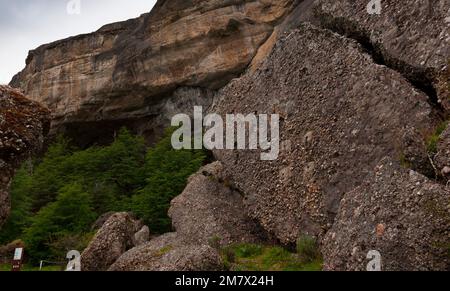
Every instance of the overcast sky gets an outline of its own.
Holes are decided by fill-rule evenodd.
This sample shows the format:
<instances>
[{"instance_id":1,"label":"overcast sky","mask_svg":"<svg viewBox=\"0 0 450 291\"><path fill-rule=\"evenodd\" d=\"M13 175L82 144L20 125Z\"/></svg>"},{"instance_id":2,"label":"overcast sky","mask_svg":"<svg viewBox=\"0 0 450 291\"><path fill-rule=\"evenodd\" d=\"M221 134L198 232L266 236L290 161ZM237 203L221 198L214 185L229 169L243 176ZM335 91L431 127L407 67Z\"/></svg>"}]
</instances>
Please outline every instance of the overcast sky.
<instances>
[{"instance_id":1,"label":"overcast sky","mask_svg":"<svg viewBox=\"0 0 450 291\"><path fill-rule=\"evenodd\" d=\"M137 17L142 13L149 12L156 2L156 0L0 0L0 84L9 82L14 75L24 68L28 51L49 42L83 33L93 32L105 24ZM81 5L81 9L75 4L79 1Z\"/></svg>"}]
</instances>

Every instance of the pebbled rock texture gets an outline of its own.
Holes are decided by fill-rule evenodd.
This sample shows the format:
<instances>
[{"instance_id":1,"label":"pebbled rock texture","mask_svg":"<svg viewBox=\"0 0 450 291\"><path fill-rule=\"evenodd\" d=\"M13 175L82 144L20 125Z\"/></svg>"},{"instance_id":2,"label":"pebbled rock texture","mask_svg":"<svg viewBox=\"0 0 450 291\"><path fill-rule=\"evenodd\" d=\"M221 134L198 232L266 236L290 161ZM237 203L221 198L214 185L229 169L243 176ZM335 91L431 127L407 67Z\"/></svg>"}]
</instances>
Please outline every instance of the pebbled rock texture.
<instances>
[{"instance_id":1,"label":"pebbled rock texture","mask_svg":"<svg viewBox=\"0 0 450 291\"><path fill-rule=\"evenodd\" d=\"M416 89L398 73L386 67L375 64L372 59L356 42L326 30L320 29L305 23L298 29L285 34L266 61L255 73L250 73L232 82L220 92L220 101L215 109L222 114L233 112L245 114L257 112L269 114L276 113L280 115L281 121L280 127L281 151L278 159L272 162L260 161L258 151L214 151L215 156L223 163L225 170L237 187L246 194L245 203L250 216L284 243L294 243L301 232L321 236L331 227L343 194L358 186L384 156L407 160L413 169L429 169L427 154L424 141L426 132L430 132L435 127L434 110L427 102L427 96ZM409 132L417 137L412 140L403 133Z\"/></svg>"},{"instance_id":2,"label":"pebbled rock texture","mask_svg":"<svg viewBox=\"0 0 450 291\"><path fill-rule=\"evenodd\" d=\"M450 270L450 259L448 255L450 244L450 189L431 181L417 172L400 167L399 164L388 158L381 161L372 174L357 188L345 194L341 202L338 214L335 223L324 239L322 250L325 257L325 270L366 270L367 262L366 257L369 251L374 250L380 252L382 260L382 270L387 271L412 270Z\"/></svg>"},{"instance_id":3,"label":"pebbled rock texture","mask_svg":"<svg viewBox=\"0 0 450 291\"><path fill-rule=\"evenodd\" d=\"M10 210L9 186L16 169L22 161L41 148L44 141L44 137L48 132L50 124L50 115L49 111L37 103L29 100L18 90L7 86L0 85L0 228L7 217Z\"/></svg>"},{"instance_id":4,"label":"pebbled rock texture","mask_svg":"<svg viewBox=\"0 0 450 291\"><path fill-rule=\"evenodd\" d=\"M385 63L399 71L417 86L430 93L430 98L437 99L431 101L441 103L446 110L450 110L450 97L448 89L448 68L450 57L450 8L447 0L428 1L422 0L405 0L401 1L391 0L381 1L381 14L368 15L367 8L369 1L365 0L345 0L341 1L327 0L317 0L315 10L315 14L323 26L332 30L359 40L365 43L368 49L373 50L380 62ZM443 84L444 80L447 86Z\"/></svg>"},{"instance_id":5,"label":"pebbled rock texture","mask_svg":"<svg viewBox=\"0 0 450 291\"><path fill-rule=\"evenodd\" d=\"M135 246L135 233L142 229L143 225L140 221L136 220L130 213L115 213L109 217L107 221L102 226L88 246L83 252L81 256L81 261L82 271L105 271L125 252Z\"/></svg>"}]
</instances>

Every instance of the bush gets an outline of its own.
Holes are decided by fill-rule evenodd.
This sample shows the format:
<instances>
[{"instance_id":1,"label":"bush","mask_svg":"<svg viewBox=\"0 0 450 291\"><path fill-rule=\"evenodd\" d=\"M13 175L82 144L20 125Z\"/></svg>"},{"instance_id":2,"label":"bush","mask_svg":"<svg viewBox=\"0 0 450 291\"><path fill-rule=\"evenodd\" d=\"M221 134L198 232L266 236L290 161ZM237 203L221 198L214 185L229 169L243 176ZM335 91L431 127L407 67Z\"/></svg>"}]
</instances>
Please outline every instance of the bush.
<instances>
[{"instance_id":1,"label":"bush","mask_svg":"<svg viewBox=\"0 0 450 291\"><path fill-rule=\"evenodd\" d=\"M304 262L312 262L320 258L320 254L315 238L311 237L312 236L302 235L297 241L297 252L298 254Z\"/></svg>"},{"instance_id":2,"label":"bush","mask_svg":"<svg viewBox=\"0 0 450 291\"><path fill-rule=\"evenodd\" d=\"M246 258L254 257L262 254L263 250L263 247L259 245L253 244L240 244L242 245L238 245L235 249L235 253L237 257Z\"/></svg>"},{"instance_id":3,"label":"bush","mask_svg":"<svg viewBox=\"0 0 450 291\"><path fill-rule=\"evenodd\" d=\"M58 195L56 201L42 208L32 220L31 226L25 230L24 239L29 255L35 260L43 258L47 258L54 259L58 257L48 249L53 243L70 234L82 234L90 226L97 216L92 210L90 197L88 193L84 192L80 184L72 184L63 188Z\"/></svg>"},{"instance_id":4,"label":"bush","mask_svg":"<svg viewBox=\"0 0 450 291\"><path fill-rule=\"evenodd\" d=\"M29 226L31 214L31 206L32 200L30 196L30 189L32 178L28 171L29 164L27 164L18 171L13 181L11 188L11 213L1 230L0 235L0 245L8 243L19 238L25 228Z\"/></svg>"},{"instance_id":5,"label":"bush","mask_svg":"<svg viewBox=\"0 0 450 291\"><path fill-rule=\"evenodd\" d=\"M232 245L222 249L220 252L226 269L236 271L319 271L322 267L322 262L320 257L312 262L306 262L302 260L298 254L292 253L285 249L279 246L275 246L252 244L238 244L236 245Z\"/></svg>"},{"instance_id":6,"label":"bush","mask_svg":"<svg viewBox=\"0 0 450 291\"><path fill-rule=\"evenodd\" d=\"M444 121L436 127L435 132L430 135L427 138L427 149L430 154L435 154L437 151L437 145L439 141L440 137L440 136L445 130L446 129L449 122L450 121Z\"/></svg>"}]
</instances>

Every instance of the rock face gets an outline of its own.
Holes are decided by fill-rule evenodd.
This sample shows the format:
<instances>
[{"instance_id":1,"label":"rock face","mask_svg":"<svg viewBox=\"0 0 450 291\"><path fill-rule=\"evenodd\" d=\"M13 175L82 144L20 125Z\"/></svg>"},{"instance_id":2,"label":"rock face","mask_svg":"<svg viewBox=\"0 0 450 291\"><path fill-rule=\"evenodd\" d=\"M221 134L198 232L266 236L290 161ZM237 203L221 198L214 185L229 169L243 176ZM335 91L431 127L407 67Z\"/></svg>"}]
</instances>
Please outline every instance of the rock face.
<instances>
[{"instance_id":1,"label":"rock face","mask_svg":"<svg viewBox=\"0 0 450 291\"><path fill-rule=\"evenodd\" d=\"M224 165L225 170L239 189L246 194L246 205L251 217L257 219L265 229L273 233L284 243L294 243L301 233L322 236L334 221L342 195L358 186L384 156L390 156L397 160L404 159L415 169L428 168L428 159L422 132L430 132L435 126L433 110L427 102L427 96L416 89L398 73L386 67L375 64L371 58L356 42L326 30L320 29L305 23L298 29L286 34L277 44L265 63L254 73L250 73L232 82L220 92L221 100L215 109L222 114L229 112L279 114L281 119L280 129L281 151L278 160L271 162L261 161L257 151L214 151L215 155ZM405 132L413 133L415 137L412 141Z\"/></svg>"},{"instance_id":2,"label":"rock face","mask_svg":"<svg viewBox=\"0 0 450 291\"><path fill-rule=\"evenodd\" d=\"M437 153L435 157L435 161L437 169L444 178L448 181L450 180L450 123L449 123L446 130L440 135L440 138L437 144Z\"/></svg>"},{"instance_id":3,"label":"rock face","mask_svg":"<svg viewBox=\"0 0 450 291\"><path fill-rule=\"evenodd\" d=\"M97 233L89 245L82 254L81 259L82 271L102 271L106 270L125 252L135 246L135 234L143 227L142 222L138 221L128 213L117 213L110 216Z\"/></svg>"},{"instance_id":4,"label":"rock face","mask_svg":"<svg viewBox=\"0 0 450 291\"><path fill-rule=\"evenodd\" d=\"M215 239L222 245L228 245L232 243L248 242L257 242L264 236L264 232L259 229L258 225L250 220L246 213L243 203L243 197L241 194L227 186L229 179L223 174L223 166L219 161L202 168L199 173L191 177L187 186L183 193L173 200L169 212L174 227L179 235L185 240L194 243L206 244Z\"/></svg>"},{"instance_id":5,"label":"rock face","mask_svg":"<svg viewBox=\"0 0 450 291\"><path fill-rule=\"evenodd\" d=\"M8 191L11 180L20 162L27 157L34 151L39 150L49 129L50 121L50 112L37 103L26 99L21 92L8 86L0 86L0 228L9 214L10 202Z\"/></svg>"},{"instance_id":6,"label":"rock face","mask_svg":"<svg viewBox=\"0 0 450 291\"><path fill-rule=\"evenodd\" d=\"M110 134L121 125L135 126L139 132L151 136L162 127L168 127L170 123L161 124L155 121L165 110L165 101L178 87L210 89L218 89L243 71L251 61L260 45L271 35L273 28L291 9L293 0L248 1L196 0L192 1L174 0L159 0L151 12L138 18L105 26L93 33L74 37L42 46L30 52L25 69L13 78L11 84L22 89L34 100L40 101L51 109L54 120L53 127L75 135L73 131L83 126L83 133L89 137L89 132L98 139L99 133ZM86 137L85 143L93 142Z\"/></svg>"},{"instance_id":7,"label":"rock face","mask_svg":"<svg viewBox=\"0 0 450 291\"><path fill-rule=\"evenodd\" d=\"M362 185L344 195L342 199L336 221L324 240L322 248L325 260L325 269L332 270L366 270L367 261L366 256L370 250L376 250L381 253L382 263L382 270L388 271L409 270L450 270L450 258L448 258L450 229L450 190L441 185L432 182L416 172L402 168L395 162L389 159L384 159Z\"/></svg>"},{"instance_id":8,"label":"rock face","mask_svg":"<svg viewBox=\"0 0 450 291\"><path fill-rule=\"evenodd\" d=\"M150 237L150 231L148 227L149 226L143 226L134 236L134 244L135 246L139 246L144 244L149 241Z\"/></svg>"},{"instance_id":9,"label":"rock face","mask_svg":"<svg viewBox=\"0 0 450 291\"><path fill-rule=\"evenodd\" d=\"M151 140L159 135L175 113L191 113L193 105L200 105L220 114L237 113L279 114L281 149L278 160L261 162L259 151L213 151L218 161L205 167L191 178L185 191L173 201L170 211L175 231L149 240L147 230L125 214L115 215L103 226L82 257L88 270L178 270L183 271L220 270L224 267L216 248L233 243L266 241L272 235L283 244L292 245L302 233L318 237L327 270L365 270L367 251L374 250L381 252L383 270L449 270L449 259L446 253L450 244L449 188L435 178L435 168L446 178L450 177L449 128L440 136L435 157L428 156L426 141L450 111L450 11L448 1L382 0L381 15L369 15L366 8L369 0L267 0L263 1L249 0L159 0L152 12L135 19L105 26L95 33L75 37L42 46L30 52L26 68L11 80L13 85L21 88L34 99L49 106L53 113L53 129L76 137L81 145L107 140L119 126L126 125ZM10 182L8 177L0 187Z\"/></svg>"},{"instance_id":10,"label":"rock face","mask_svg":"<svg viewBox=\"0 0 450 291\"><path fill-rule=\"evenodd\" d=\"M110 267L109 271L215 271L224 269L220 257L217 251L208 245L191 244L187 244L181 241L179 236L175 233L168 233L154 239L147 243L138 247L132 249L124 254Z\"/></svg>"},{"instance_id":11,"label":"rock face","mask_svg":"<svg viewBox=\"0 0 450 291\"><path fill-rule=\"evenodd\" d=\"M450 102L449 91L440 87L440 80L448 69L450 53L450 12L448 0L428 1L415 0L395 1L382 1L380 15L368 15L367 8L368 0L346 0L342 1L326 0L319 0L315 9L316 15L320 20L321 24L326 27L366 43L369 48L374 50L378 56L378 60L388 64L398 70L418 86L428 91L438 91L439 100L446 109L450 111Z\"/></svg>"},{"instance_id":12,"label":"rock face","mask_svg":"<svg viewBox=\"0 0 450 291\"><path fill-rule=\"evenodd\" d=\"M222 245L245 242L259 242L265 235L256 224L247 217L240 194L226 186L226 179L223 173L222 166L218 161L203 168L190 178L188 186L180 196L173 200L169 213L173 220L173 225L176 231L154 239L147 243L132 249L124 254L111 266L110 270L117 271L125 270L140 271L187 271L220 270L224 268L216 248Z\"/></svg>"}]
</instances>

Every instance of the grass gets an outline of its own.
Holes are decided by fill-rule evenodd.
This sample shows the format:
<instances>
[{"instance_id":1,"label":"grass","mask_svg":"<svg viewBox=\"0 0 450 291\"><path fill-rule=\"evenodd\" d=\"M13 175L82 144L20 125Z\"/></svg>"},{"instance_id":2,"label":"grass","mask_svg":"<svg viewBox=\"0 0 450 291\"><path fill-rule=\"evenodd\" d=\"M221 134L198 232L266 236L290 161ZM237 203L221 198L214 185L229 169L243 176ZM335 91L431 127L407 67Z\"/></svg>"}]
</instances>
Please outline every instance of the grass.
<instances>
[{"instance_id":1,"label":"grass","mask_svg":"<svg viewBox=\"0 0 450 291\"><path fill-rule=\"evenodd\" d=\"M319 248L316 242L315 238L305 235L301 235L297 241L297 246L296 244L298 254L304 262L310 263L316 260L321 257L319 250L318 251Z\"/></svg>"},{"instance_id":2,"label":"grass","mask_svg":"<svg viewBox=\"0 0 450 291\"><path fill-rule=\"evenodd\" d=\"M433 133L427 137L426 144L427 142L427 149L430 154L435 154L437 151L437 146L440 136L445 130L447 127L449 121L445 121L440 124L437 127Z\"/></svg>"},{"instance_id":3,"label":"grass","mask_svg":"<svg viewBox=\"0 0 450 291\"><path fill-rule=\"evenodd\" d=\"M322 268L322 259L318 256L311 259L304 259L308 256L306 254L292 253L285 249L279 246L262 245L252 244L238 244L236 245L232 245L222 249L221 254L226 268L233 271L320 271ZM318 254L317 249L313 253Z\"/></svg>"},{"instance_id":4,"label":"grass","mask_svg":"<svg viewBox=\"0 0 450 291\"><path fill-rule=\"evenodd\" d=\"M60 266L43 266L42 270L39 270L39 267L33 266L29 264L27 264L23 266L21 270L24 271L30 272L39 271L62 271L62 267ZM11 271L11 264L0 264L0 272L6 272Z\"/></svg>"}]
</instances>

